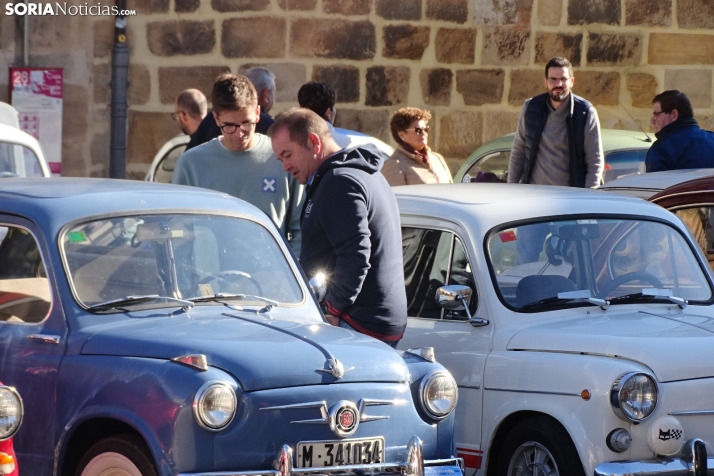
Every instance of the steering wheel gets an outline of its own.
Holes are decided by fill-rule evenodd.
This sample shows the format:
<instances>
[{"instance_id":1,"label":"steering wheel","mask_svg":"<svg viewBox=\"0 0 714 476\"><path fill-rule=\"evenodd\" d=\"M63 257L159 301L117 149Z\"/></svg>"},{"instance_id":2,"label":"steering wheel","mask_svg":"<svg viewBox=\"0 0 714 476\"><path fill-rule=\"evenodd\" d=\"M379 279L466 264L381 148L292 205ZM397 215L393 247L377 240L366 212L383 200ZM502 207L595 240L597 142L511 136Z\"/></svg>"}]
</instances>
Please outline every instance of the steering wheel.
<instances>
[{"instance_id":1,"label":"steering wheel","mask_svg":"<svg viewBox=\"0 0 714 476\"><path fill-rule=\"evenodd\" d=\"M663 288L662 282L655 276L649 273L642 271L632 272L621 275L614 279L603 288L598 295L599 298L603 299L611 292L621 285L628 282L638 280L645 281L657 288Z\"/></svg>"},{"instance_id":2,"label":"steering wheel","mask_svg":"<svg viewBox=\"0 0 714 476\"><path fill-rule=\"evenodd\" d=\"M236 276L240 278L248 279L255 286L258 291L258 295L263 295L263 290L258 281L249 274L245 272L237 270L225 270L215 274L209 274L205 277L199 280L198 284L205 284L215 279L222 281L228 284L235 284L230 280L225 278L228 276Z\"/></svg>"}]
</instances>

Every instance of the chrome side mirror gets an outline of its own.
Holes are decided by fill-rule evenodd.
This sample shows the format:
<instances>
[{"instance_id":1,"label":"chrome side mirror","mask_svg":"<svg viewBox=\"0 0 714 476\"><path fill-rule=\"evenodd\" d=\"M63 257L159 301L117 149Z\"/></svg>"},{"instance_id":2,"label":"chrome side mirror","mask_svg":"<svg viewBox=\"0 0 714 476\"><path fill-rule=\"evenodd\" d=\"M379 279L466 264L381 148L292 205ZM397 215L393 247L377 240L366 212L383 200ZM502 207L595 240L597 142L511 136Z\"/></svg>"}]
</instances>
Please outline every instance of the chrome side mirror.
<instances>
[{"instance_id":1,"label":"chrome side mirror","mask_svg":"<svg viewBox=\"0 0 714 476\"><path fill-rule=\"evenodd\" d=\"M309 279L308 283L310 288L315 296L318 302L321 302L325 299L327 291L327 280L326 276L322 273L318 273L318 274Z\"/></svg>"},{"instance_id":2,"label":"chrome side mirror","mask_svg":"<svg viewBox=\"0 0 714 476\"><path fill-rule=\"evenodd\" d=\"M481 318L475 318L471 316L469 309L470 302L473 291L470 287L461 285L447 285L438 288L436 292L436 304L443 309L452 310L463 310L465 311L471 325L475 327L481 327L489 324L488 320Z\"/></svg>"}]
</instances>

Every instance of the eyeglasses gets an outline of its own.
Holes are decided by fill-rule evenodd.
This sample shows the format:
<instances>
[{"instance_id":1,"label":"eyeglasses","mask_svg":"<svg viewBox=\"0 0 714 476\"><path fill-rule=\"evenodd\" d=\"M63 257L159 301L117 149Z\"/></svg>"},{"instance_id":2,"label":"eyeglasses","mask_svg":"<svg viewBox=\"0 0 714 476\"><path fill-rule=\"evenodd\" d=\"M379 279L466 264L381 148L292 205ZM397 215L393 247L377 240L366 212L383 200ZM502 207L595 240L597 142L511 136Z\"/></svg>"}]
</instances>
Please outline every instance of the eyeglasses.
<instances>
[{"instance_id":1,"label":"eyeglasses","mask_svg":"<svg viewBox=\"0 0 714 476\"><path fill-rule=\"evenodd\" d=\"M665 111L653 111L652 114L653 117L657 117L661 114L668 113Z\"/></svg>"},{"instance_id":2,"label":"eyeglasses","mask_svg":"<svg viewBox=\"0 0 714 476\"><path fill-rule=\"evenodd\" d=\"M412 128L404 129L404 131L409 131L413 130L416 134L429 133L430 127L426 126L428 127L421 128L417 127Z\"/></svg>"},{"instance_id":3,"label":"eyeglasses","mask_svg":"<svg viewBox=\"0 0 714 476\"><path fill-rule=\"evenodd\" d=\"M178 111L180 112L175 112L170 114L170 116L174 121L178 121L179 113L184 111Z\"/></svg>"},{"instance_id":4,"label":"eyeglasses","mask_svg":"<svg viewBox=\"0 0 714 476\"><path fill-rule=\"evenodd\" d=\"M226 134L231 134L235 132L239 127L242 132L250 132L257 123L258 121L254 122L245 122L240 124L236 124L228 123L221 125L219 124L220 129Z\"/></svg>"},{"instance_id":5,"label":"eyeglasses","mask_svg":"<svg viewBox=\"0 0 714 476\"><path fill-rule=\"evenodd\" d=\"M566 83L572 78L566 77L562 78L558 78L548 77L547 80L550 84Z\"/></svg>"}]
</instances>

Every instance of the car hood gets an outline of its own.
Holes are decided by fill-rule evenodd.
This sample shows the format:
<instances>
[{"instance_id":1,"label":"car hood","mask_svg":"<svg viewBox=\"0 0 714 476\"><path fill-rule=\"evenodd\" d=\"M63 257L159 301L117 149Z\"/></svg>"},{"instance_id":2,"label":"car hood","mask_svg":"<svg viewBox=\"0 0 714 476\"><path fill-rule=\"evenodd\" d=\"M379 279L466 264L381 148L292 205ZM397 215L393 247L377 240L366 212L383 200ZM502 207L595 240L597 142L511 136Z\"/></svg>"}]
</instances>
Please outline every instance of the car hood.
<instances>
[{"instance_id":1,"label":"car hood","mask_svg":"<svg viewBox=\"0 0 714 476\"><path fill-rule=\"evenodd\" d=\"M403 382L409 380L409 371L400 354L382 342L348 330L321 323L307 323L283 320L273 320L251 313L234 311L216 316L215 312L199 317L192 309L189 316L157 317L146 319L131 319L118 324L94 327L91 335L82 347L81 353L85 355L103 355L167 359L189 354L205 354L210 366L221 368L236 377L246 391L296 386L356 382ZM339 360L345 371L343 376L337 380L329 370L333 359Z\"/></svg>"},{"instance_id":2,"label":"car hood","mask_svg":"<svg viewBox=\"0 0 714 476\"><path fill-rule=\"evenodd\" d=\"M508 350L526 350L577 353L614 356L640 362L651 369L660 382L701 378L714 376L714 368L711 364L714 360L714 318L700 315L692 307L692 312L681 313L669 312L606 312L599 316L540 324L519 331L511 339L507 346Z\"/></svg>"}]
</instances>

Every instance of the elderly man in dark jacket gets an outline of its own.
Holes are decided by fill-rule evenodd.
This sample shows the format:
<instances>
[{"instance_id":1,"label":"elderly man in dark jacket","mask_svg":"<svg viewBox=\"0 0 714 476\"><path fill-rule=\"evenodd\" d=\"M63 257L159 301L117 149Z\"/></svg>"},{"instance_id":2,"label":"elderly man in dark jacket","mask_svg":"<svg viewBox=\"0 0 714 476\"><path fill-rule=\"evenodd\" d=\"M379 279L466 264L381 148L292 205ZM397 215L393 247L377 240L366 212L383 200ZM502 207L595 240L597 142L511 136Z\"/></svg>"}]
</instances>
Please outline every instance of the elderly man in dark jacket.
<instances>
[{"instance_id":1,"label":"elderly man in dark jacket","mask_svg":"<svg viewBox=\"0 0 714 476\"><path fill-rule=\"evenodd\" d=\"M403 334L407 320L400 223L396 199L387 181L379 172L386 157L372 143L343 149L333 140L324 120L310 109L294 108L279 115L269 130L273 149L285 170L306 186L307 192L302 215L302 230L303 244L300 254L300 263L308 278L322 272L330 278L324 311L328 322L334 325L353 329L381 340L395 348Z\"/></svg>"},{"instance_id":2,"label":"elderly man in dark jacket","mask_svg":"<svg viewBox=\"0 0 714 476\"><path fill-rule=\"evenodd\" d=\"M646 158L646 171L651 172L680 169L709 168L714 167L714 132L707 131L700 128L697 122L693 117L693 110L690 102L685 94L677 90L669 90L657 95L653 100L653 110L651 120L657 140L648 151Z\"/></svg>"}]
</instances>

